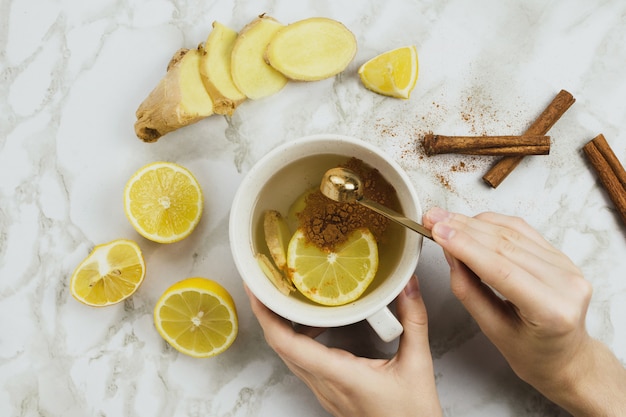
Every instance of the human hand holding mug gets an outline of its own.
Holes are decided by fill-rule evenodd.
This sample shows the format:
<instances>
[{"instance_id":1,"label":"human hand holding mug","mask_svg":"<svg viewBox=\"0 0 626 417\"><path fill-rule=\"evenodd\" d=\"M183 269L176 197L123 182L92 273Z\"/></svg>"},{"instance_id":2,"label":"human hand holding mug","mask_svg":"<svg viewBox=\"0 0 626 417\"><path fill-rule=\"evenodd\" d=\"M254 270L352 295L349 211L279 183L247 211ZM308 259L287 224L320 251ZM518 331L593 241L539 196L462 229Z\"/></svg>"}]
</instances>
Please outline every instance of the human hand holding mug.
<instances>
[{"instance_id":1,"label":"human hand holding mug","mask_svg":"<svg viewBox=\"0 0 626 417\"><path fill-rule=\"evenodd\" d=\"M246 288L253 311L263 329L266 340L294 374L308 385L325 409L337 417L373 417L386 416L436 417L442 415L436 389L432 359L428 341L428 321L416 276L412 278L397 299L397 313L404 329L396 355L390 359L371 359L358 357L344 350L326 347L309 336L296 332L290 322L280 317L268 309Z\"/></svg>"}]
</instances>

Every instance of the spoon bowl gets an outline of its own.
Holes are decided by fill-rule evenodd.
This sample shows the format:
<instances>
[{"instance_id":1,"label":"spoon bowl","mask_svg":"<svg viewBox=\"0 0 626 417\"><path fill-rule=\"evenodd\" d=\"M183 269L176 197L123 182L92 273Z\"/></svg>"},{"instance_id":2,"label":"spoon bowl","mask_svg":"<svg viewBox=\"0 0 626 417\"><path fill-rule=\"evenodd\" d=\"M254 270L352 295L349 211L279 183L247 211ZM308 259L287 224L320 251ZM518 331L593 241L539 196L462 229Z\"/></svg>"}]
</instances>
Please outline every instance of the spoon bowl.
<instances>
[{"instance_id":1,"label":"spoon bowl","mask_svg":"<svg viewBox=\"0 0 626 417\"><path fill-rule=\"evenodd\" d=\"M363 198L363 189L361 180L355 172L345 168L334 168L327 170L321 182L320 187L322 194L331 199L338 202L352 202L357 201Z\"/></svg>"}]
</instances>

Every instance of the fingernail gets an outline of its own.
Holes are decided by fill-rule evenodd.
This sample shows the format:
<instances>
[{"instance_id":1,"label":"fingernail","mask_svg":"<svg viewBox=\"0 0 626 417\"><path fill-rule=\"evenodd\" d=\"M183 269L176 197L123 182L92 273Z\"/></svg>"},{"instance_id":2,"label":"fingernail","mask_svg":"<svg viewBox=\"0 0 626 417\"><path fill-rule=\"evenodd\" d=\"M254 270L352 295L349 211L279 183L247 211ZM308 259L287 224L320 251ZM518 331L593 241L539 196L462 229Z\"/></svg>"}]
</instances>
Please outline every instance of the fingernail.
<instances>
[{"instance_id":1,"label":"fingernail","mask_svg":"<svg viewBox=\"0 0 626 417\"><path fill-rule=\"evenodd\" d=\"M413 299L417 298L419 294L419 285L418 280L416 276L412 276L411 278L405 287L404 291L406 296Z\"/></svg>"},{"instance_id":2,"label":"fingernail","mask_svg":"<svg viewBox=\"0 0 626 417\"><path fill-rule=\"evenodd\" d=\"M426 215L431 222L433 223L437 223L445 220L449 218L450 217L450 213L443 209L439 207L433 207L428 211Z\"/></svg>"},{"instance_id":3,"label":"fingernail","mask_svg":"<svg viewBox=\"0 0 626 417\"><path fill-rule=\"evenodd\" d=\"M440 239L447 240L451 239L454 235L456 231L452 228L451 228L449 224L445 222L441 222L439 223L435 223L435 224L432 229L433 234L440 238Z\"/></svg>"}]
</instances>

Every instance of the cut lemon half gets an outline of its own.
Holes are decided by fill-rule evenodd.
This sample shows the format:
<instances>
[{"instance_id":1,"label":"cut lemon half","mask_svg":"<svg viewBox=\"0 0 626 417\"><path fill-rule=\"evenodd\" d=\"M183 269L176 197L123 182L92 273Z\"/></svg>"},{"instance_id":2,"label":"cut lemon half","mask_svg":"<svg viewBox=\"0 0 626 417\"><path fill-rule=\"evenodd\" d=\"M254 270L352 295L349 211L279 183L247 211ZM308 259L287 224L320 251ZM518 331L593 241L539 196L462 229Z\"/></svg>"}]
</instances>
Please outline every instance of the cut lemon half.
<instances>
[{"instance_id":1,"label":"cut lemon half","mask_svg":"<svg viewBox=\"0 0 626 417\"><path fill-rule=\"evenodd\" d=\"M360 297L372 281L378 268L378 250L376 241L369 229L361 228L352 232L348 239L333 251L325 251L310 243L302 230L298 229L290 241L288 249L288 267L292 275L292 280L297 289L307 298L320 304L331 306L341 305L354 301Z\"/></svg>"},{"instance_id":2,"label":"cut lemon half","mask_svg":"<svg viewBox=\"0 0 626 417\"><path fill-rule=\"evenodd\" d=\"M134 241L119 239L108 243L96 246L93 250L77 267L71 277L70 290L73 297L82 303L92 306L104 306L118 303L132 295L140 287L145 275L145 263L140 248Z\"/></svg>"},{"instance_id":3,"label":"cut lemon half","mask_svg":"<svg viewBox=\"0 0 626 417\"><path fill-rule=\"evenodd\" d=\"M157 302L154 311L154 320L157 331L168 343L181 353L198 358L205 358L214 356L226 350L234 341L238 332L238 317L234 301L226 289L216 282L205 278L189 278L175 284L166 290Z\"/></svg>"},{"instance_id":4,"label":"cut lemon half","mask_svg":"<svg viewBox=\"0 0 626 417\"><path fill-rule=\"evenodd\" d=\"M149 240L161 243L170 243L179 241L191 234L201 218L203 207L203 201L202 192L198 182L188 169L176 164L168 162L156 162L147 165L138 170L127 182L124 193L124 204L126 216L136 231Z\"/></svg>"},{"instance_id":5,"label":"cut lemon half","mask_svg":"<svg viewBox=\"0 0 626 417\"><path fill-rule=\"evenodd\" d=\"M377 56L366 62L359 68L358 72L362 82L365 87L377 93L388 96L406 99L410 98L410 93L414 89L418 76L418 61L416 47L412 45L399 48L389 51Z\"/></svg>"}]
</instances>

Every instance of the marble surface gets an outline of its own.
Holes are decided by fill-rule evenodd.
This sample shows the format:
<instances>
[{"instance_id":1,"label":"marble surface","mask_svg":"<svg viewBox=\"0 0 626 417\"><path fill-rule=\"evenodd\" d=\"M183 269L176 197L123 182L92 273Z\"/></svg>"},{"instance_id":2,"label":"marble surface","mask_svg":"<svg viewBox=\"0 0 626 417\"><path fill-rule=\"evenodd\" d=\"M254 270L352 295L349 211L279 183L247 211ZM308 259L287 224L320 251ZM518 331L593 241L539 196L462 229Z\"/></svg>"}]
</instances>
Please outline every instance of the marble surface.
<instances>
[{"instance_id":1,"label":"marble surface","mask_svg":"<svg viewBox=\"0 0 626 417\"><path fill-rule=\"evenodd\" d=\"M287 370L266 344L250 309L228 247L228 213L236 187L255 161L277 145L304 135L333 132L358 137L379 146L401 165L410 176L426 209L435 204L468 214L491 210L522 216L579 265L595 288L588 316L589 331L612 348L622 362L626 360L626 229L580 151L582 145L602 131L622 162L626 163L626 76L626 3L620 0L597 1L483 0L471 1L347 0L294 2L285 0L243 1L80 1L4 0L0 6L0 416L326 416L309 390ZM355 60L344 73L332 79L309 84L292 83L274 96L241 105L232 118L213 116L148 145L136 139L133 129L136 107L159 80L171 55L178 47L193 47L205 39L215 19L238 30L263 11L286 23L313 16L337 18L355 33L359 47ZM447 266L438 246L426 241L417 269L430 315L432 353L442 405L446 416L562 416L567 415L517 378L449 291ZM199 361L173 351L155 332L151 314L155 301L170 284L192 275L217 279L233 294L240 316L240 334L231 349L215 358ZM141 238L124 218L121 193L128 177L143 164L158 160L174 161L187 167L197 175L205 194L205 214L197 230L187 240L171 245L159 245ZM570 91L578 100L549 133L553 140L551 156L527 158L496 191L485 186L480 178L495 160L490 157L424 156L418 145L423 133L460 134L521 134L561 88ZM149 271L142 288L127 302L99 310L78 304L68 292L69 275L94 246L118 238L132 238L142 246ZM378 53L411 43L418 46L420 77L409 101L386 98L363 89L355 72L360 64ZM379 343L365 325L330 331L325 341L365 355L391 355L396 345Z\"/></svg>"}]
</instances>

